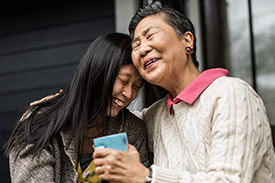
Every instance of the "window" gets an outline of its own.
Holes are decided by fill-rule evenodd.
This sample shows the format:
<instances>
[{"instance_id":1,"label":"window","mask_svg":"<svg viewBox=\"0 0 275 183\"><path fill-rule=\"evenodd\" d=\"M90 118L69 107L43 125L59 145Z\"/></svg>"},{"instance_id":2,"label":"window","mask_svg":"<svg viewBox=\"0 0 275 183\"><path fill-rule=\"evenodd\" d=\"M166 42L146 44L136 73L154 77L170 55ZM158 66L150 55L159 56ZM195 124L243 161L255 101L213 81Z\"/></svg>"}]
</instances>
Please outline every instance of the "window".
<instances>
[{"instance_id":1,"label":"window","mask_svg":"<svg viewBox=\"0 0 275 183\"><path fill-rule=\"evenodd\" d=\"M251 49L251 43L249 34L251 29L249 27L249 16L248 1L231 0L227 0L228 40L226 55L226 63L231 75L239 77L251 84L253 84L252 62L251 51L252 51L255 56L255 73L257 91L265 103L269 119L271 125L275 125L275 110L274 112L275 105L275 34L274 30L275 26L275 0L251 0L252 20L252 24L254 44L254 50Z\"/></svg>"}]
</instances>

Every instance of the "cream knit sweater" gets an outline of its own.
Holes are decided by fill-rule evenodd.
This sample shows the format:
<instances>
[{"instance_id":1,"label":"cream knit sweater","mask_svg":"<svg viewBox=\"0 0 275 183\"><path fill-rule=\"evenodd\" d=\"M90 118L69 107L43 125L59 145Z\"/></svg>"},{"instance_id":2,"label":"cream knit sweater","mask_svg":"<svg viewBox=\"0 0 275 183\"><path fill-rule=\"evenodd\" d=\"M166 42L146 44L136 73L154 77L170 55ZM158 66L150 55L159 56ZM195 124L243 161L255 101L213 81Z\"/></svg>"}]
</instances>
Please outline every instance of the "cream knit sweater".
<instances>
[{"instance_id":1,"label":"cream knit sweater","mask_svg":"<svg viewBox=\"0 0 275 183\"><path fill-rule=\"evenodd\" d=\"M153 180L154 183L215 183L219 182L224 183L275 183L275 159L274 150L272 142L271 132L264 105L261 99L248 84L241 80L236 78L226 77L220 77L213 82L191 105L183 102L173 105L174 115L169 115L166 97L157 102L150 107L137 114L141 118L147 123L149 139L149 146L154 153Z\"/></svg>"}]
</instances>

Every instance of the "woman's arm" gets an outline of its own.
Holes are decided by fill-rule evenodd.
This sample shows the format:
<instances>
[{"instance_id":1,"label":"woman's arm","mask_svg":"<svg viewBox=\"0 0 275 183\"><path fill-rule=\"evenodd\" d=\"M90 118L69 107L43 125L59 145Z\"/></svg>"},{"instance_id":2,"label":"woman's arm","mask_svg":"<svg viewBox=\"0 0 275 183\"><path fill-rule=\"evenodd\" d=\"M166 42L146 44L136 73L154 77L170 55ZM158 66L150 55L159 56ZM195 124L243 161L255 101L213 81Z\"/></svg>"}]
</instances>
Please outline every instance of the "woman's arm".
<instances>
[{"instance_id":1,"label":"woman's arm","mask_svg":"<svg viewBox=\"0 0 275 183\"><path fill-rule=\"evenodd\" d=\"M242 83L229 83L227 87L220 91L216 91L217 99L214 107L211 125L210 147L204 155L206 159L205 170L194 173L188 171L180 172L174 170L170 170L153 165L153 177L152 182L165 183L169 182L174 183L182 182L187 183L215 183L220 182L237 183L244 182L248 183L255 182L266 182L270 183L274 180L275 174L274 149L273 151L269 124L266 115L264 106L259 96L249 87ZM100 150L96 151L94 155L96 170L100 178L108 180L111 182L143 182L149 171L140 165L137 153L133 148L127 152L121 152L110 150L106 151Z\"/></svg>"},{"instance_id":2,"label":"woman's arm","mask_svg":"<svg viewBox=\"0 0 275 183\"><path fill-rule=\"evenodd\" d=\"M25 157L21 156L29 150L31 145L27 145L27 146L20 150L19 148L12 150L12 151L9 156L11 182L15 183L30 182L41 182L54 183L55 181L55 175L54 170L55 160L51 153L47 151L44 149L42 150L40 156L36 155L28 155Z\"/></svg>"}]
</instances>

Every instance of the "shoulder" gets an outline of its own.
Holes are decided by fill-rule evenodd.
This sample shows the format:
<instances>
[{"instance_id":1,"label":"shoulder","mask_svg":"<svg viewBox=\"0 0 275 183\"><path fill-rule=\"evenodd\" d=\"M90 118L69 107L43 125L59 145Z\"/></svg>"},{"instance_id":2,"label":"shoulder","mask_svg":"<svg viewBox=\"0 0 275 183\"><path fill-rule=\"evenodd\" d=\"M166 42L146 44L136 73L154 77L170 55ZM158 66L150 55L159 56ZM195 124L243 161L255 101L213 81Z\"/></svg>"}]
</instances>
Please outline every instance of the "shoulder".
<instances>
[{"instance_id":1,"label":"shoulder","mask_svg":"<svg viewBox=\"0 0 275 183\"><path fill-rule=\"evenodd\" d=\"M143 122L143 120L137 117L133 112L129 111L129 109L123 109L124 114L125 118L125 119L129 120L133 120L135 122Z\"/></svg>"},{"instance_id":2,"label":"shoulder","mask_svg":"<svg viewBox=\"0 0 275 183\"><path fill-rule=\"evenodd\" d=\"M249 94L252 96L254 96L258 97L258 95L252 87L245 81L239 78L223 76L215 80L208 88L209 92L212 93L211 96L214 92L215 94L224 96L228 95L232 97L240 97L244 95Z\"/></svg>"},{"instance_id":3,"label":"shoulder","mask_svg":"<svg viewBox=\"0 0 275 183\"><path fill-rule=\"evenodd\" d=\"M125 123L127 123L127 126L131 128L135 128L137 127L141 128L145 128L145 122L141 119L138 117L133 113L127 109L123 109L124 117L125 119Z\"/></svg>"},{"instance_id":4,"label":"shoulder","mask_svg":"<svg viewBox=\"0 0 275 183\"><path fill-rule=\"evenodd\" d=\"M201 100L207 108L211 108L225 113L232 114L233 110L236 114L240 115L246 115L248 116L253 114L253 116L261 116L265 118L266 115L264 103L262 99L252 87L246 82L241 79L232 77L221 77L214 81L206 90L202 95Z\"/></svg>"},{"instance_id":5,"label":"shoulder","mask_svg":"<svg viewBox=\"0 0 275 183\"><path fill-rule=\"evenodd\" d=\"M124 129L123 131L127 132L127 136L128 136L129 143L134 144L132 145L137 146L137 143L140 143L142 140L144 136L145 138L147 133L146 126L143 120L140 119L132 113L127 109L125 109L123 110L124 114Z\"/></svg>"},{"instance_id":6,"label":"shoulder","mask_svg":"<svg viewBox=\"0 0 275 183\"><path fill-rule=\"evenodd\" d=\"M36 114L41 114L46 111L48 110L44 107L45 108L40 108L38 111L37 108L38 110L37 106L33 106L32 108L32 106L28 108L23 113L21 116L19 121L23 121L27 119L32 115L33 115L33 112L34 114L36 110Z\"/></svg>"},{"instance_id":7,"label":"shoulder","mask_svg":"<svg viewBox=\"0 0 275 183\"><path fill-rule=\"evenodd\" d=\"M168 95L166 95L166 96L160 99L151 105L148 109L151 110L159 110L167 107L167 99Z\"/></svg>"},{"instance_id":8,"label":"shoulder","mask_svg":"<svg viewBox=\"0 0 275 183\"><path fill-rule=\"evenodd\" d=\"M123 110L124 114L124 129L128 134L129 135L134 137L135 139L137 135L142 135L146 134L146 127L145 122L136 116L131 112L127 109L125 109Z\"/></svg>"},{"instance_id":9,"label":"shoulder","mask_svg":"<svg viewBox=\"0 0 275 183\"><path fill-rule=\"evenodd\" d=\"M222 76L224 77L221 77L215 80L210 86L216 87L218 88L222 88L220 89L224 88L228 89L234 87L234 88L236 87L242 89L246 88L251 89L253 88L245 81L239 78L226 76Z\"/></svg>"},{"instance_id":10,"label":"shoulder","mask_svg":"<svg viewBox=\"0 0 275 183\"><path fill-rule=\"evenodd\" d=\"M241 79L232 77L226 77L224 76L217 79L203 91L197 103L203 104L204 107L210 109L217 111L218 109L224 112L233 110L237 109L242 110L253 110L257 108L261 108L265 110L264 104L261 98L249 84ZM251 105L252 102L255 105Z\"/></svg>"},{"instance_id":11,"label":"shoulder","mask_svg":"<svg viewBox=\"0 0 275 183\"><path fill-rule=\"evenodd\" d=\"M167 112L168 108L167 107L167 99L168 95L160 99L147 108L144 108L141 112L137 111L134 112L135 115L142 119L147 123L152 119L153 119L159 115L160 115L164 112Z\"/></svg>"}]
</instances>

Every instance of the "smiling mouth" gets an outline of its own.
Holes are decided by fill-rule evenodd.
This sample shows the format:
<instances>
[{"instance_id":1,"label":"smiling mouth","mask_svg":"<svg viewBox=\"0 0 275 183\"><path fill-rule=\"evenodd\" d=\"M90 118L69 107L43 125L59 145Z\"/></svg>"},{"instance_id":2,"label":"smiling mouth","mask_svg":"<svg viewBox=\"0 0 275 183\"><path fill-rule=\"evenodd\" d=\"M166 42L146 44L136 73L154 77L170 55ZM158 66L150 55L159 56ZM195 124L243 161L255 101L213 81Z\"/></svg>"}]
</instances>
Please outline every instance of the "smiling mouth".
<instances>
[{"instance_id":1,"label":"smiling mouth","mask_svg":"<svg viewBox=\"0 0 275 183\"><path fill-rule=\"evenodd\" d=\"M150 60L144 64L144 68L147 69L152 66L152 64L158 60L159 59L153 59L151 60Z\"/></svg>"},{"instance_id":2,"label":"smiling mouth","mask_svg":"<svg viewBox=\"0 0 275 183\"><path fill-rule=\"evenodd\" d=\"M113 103L120 108L124 106L124 102L121 101L117 99L113 99Z\"/></svg>"}]
</instances>

